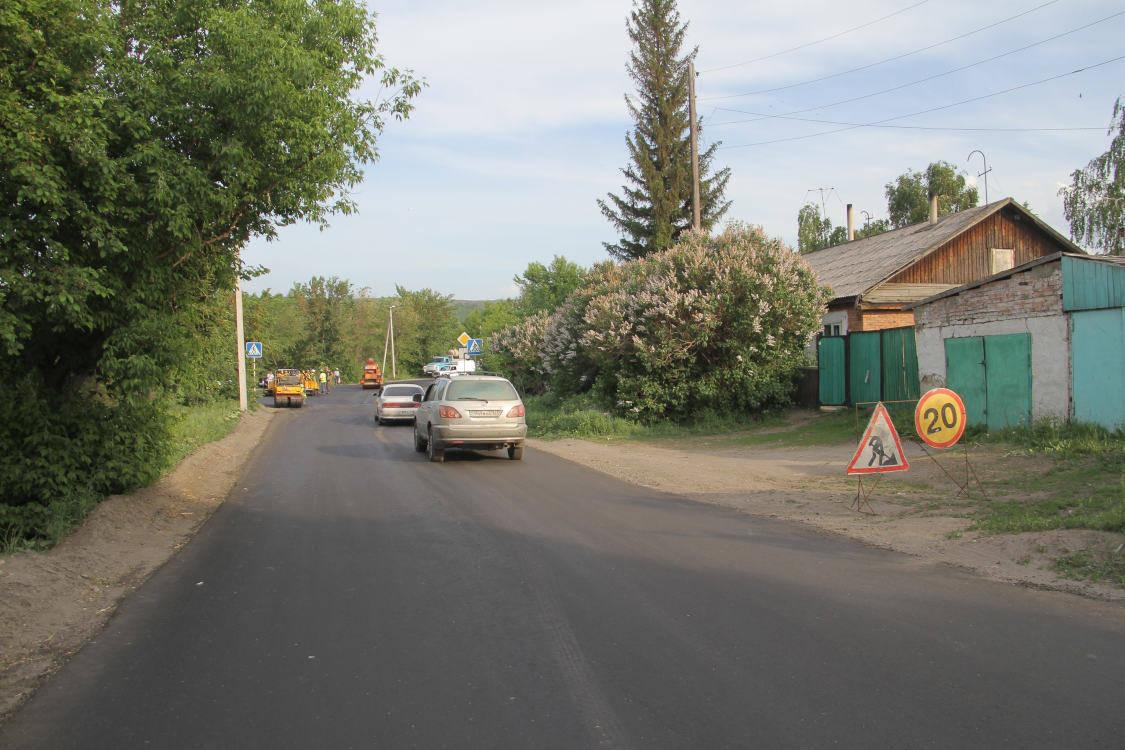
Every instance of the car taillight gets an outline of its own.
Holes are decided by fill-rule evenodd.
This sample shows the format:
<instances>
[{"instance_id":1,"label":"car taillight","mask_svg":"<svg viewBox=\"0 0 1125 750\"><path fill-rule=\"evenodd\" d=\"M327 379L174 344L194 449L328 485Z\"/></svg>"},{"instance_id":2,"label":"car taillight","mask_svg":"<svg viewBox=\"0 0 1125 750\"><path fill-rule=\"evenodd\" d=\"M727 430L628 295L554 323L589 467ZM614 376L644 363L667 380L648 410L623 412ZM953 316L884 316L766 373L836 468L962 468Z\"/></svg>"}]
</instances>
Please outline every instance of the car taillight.
<instances>
[{"instance_id":1,"label":"car taillight","mask_svg":"<svg viewBox=\"0 0 1125 750\"><path fill-rule=\"evenodd\" d=\"M525 417L525 409L523 403L510 409L507 415L508 418L521 417Z\"/></svg>"},{"instance_id":2,"label":"car taillight","mask_svg":"<svg viewBox=\"0 0 1125 750\"><path fill-rule=\"evenodd\" d=\"M459 419L463 417L455 408L448 406L442 406L439 410L439 414L441 418L454 419Z\"/></svg>"}]
</instances>

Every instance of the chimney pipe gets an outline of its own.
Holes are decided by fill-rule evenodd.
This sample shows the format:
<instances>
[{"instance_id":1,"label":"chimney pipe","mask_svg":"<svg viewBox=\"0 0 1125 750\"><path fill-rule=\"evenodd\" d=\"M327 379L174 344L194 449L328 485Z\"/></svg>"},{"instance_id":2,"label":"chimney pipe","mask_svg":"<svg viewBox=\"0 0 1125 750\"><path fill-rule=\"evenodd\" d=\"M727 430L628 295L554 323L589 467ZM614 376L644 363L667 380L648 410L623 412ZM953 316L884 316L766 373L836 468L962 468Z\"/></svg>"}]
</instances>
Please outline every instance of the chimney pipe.
<instances>
[{"instance_id":1,"label":"chimney pipe","mask_svg":"<svg viewBox=\"0 0 1125 750\"><path fill-rule=\"evenodd\" d=\"M853 212L853 204L849 203L846 206L847 239L849 242L855 239Z\"/></svg>"},{"instance_id":2,"label":"chimney pipe","mask_svg":"<svg viewBox=\"0 0 1125 750\"><path fill-rule=\"evenodd\" d=\"M929 217L929 221L930 225L936 225L938 218L938 196L932 193L929 197L930 206Z\"/></svg>"}]
</instances>

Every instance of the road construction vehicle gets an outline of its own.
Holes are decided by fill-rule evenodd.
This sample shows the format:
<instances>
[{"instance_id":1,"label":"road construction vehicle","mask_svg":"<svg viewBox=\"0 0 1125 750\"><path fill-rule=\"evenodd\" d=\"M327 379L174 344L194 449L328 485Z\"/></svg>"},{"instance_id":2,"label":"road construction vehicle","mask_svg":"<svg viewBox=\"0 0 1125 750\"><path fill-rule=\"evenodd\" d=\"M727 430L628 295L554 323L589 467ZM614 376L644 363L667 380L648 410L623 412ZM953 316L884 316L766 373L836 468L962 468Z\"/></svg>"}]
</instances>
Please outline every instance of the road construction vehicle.
<instances>
[{"instance_id":1,"label":"road construction vehicle","mask_svg":"<svg viewBox=\"0 0 1125 750\"><path fill-rule=\"evenodd\" d=\"M319 385L315 374L311 371L303 371L301 373L303 385L306 395L319 395Z\"/></svg>"},{"instance_id":2,"label":"road construction vehicle","mask_svg":"<svg viewBox=\"0 0 1125 750\"><path fill-rule=\"evenodd\" d=\"M363 389L381 389L383 385L383 376L380 368L373 358L369 358L364 365L363 374L360 382Z\"/></svg>"},{"instance_id":3,"label":"road construction vehicle","mask_svg":"<svg viewBox=\"0 0 1125 750\"><path fill-rule=\"evenodd\" d=\"M276 372L273 383L274 387L274 406L303 407L306 398L303 379L299 370L291 369L281 369Z\"/></svg>"}]
</instances>

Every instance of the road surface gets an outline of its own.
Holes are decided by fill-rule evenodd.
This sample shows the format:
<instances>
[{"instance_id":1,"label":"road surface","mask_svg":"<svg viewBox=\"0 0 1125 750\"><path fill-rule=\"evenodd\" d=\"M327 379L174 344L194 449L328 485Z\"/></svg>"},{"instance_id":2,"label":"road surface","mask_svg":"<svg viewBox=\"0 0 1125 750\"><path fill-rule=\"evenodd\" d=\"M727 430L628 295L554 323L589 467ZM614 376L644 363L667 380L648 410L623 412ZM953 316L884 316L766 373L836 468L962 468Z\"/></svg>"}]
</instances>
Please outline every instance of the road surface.
<instances>
[{"instance_id":1,"label":"road surface","mask_svg":"<svg viewBox=\"0 0 1125 750\"><path fill-rule=\"evenodd\" d=\"M448 453L445 464L431 464L413 449L410 426L374 426L370 393L349 385L278 416L233 494L189 544L122 605L107 627L0 729L2 748L494 748L1125 747L1125 610L1113 605L999 584L822 533L632 486L531 449L519 463L500 453Z\"/></svg>"}]
</instances>

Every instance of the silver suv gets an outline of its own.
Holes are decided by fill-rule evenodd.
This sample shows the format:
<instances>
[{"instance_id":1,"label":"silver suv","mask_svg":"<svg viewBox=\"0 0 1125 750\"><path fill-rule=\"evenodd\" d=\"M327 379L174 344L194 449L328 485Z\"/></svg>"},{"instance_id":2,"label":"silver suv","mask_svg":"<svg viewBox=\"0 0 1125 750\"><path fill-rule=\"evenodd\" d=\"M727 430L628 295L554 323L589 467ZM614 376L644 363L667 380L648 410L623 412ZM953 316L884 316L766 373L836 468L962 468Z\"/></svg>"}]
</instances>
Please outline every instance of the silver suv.
<instances>
[{"instance_id":1,"label":"silver suv","mask_svg":"<svg viewBox=\"0 0 1125 750\"><path fill-rule=\"evenodd\" d=\"M419 404L415 414L414 443L417 452L425 451L432 462L444 461L444 451L449 448L480 449L489 450L506 449L510 459L522 460L526 433L525 407L515 387L503 376L482 374L456 374L439 376L424 393L413 397Z\"/></svg>"}]
</instances>

